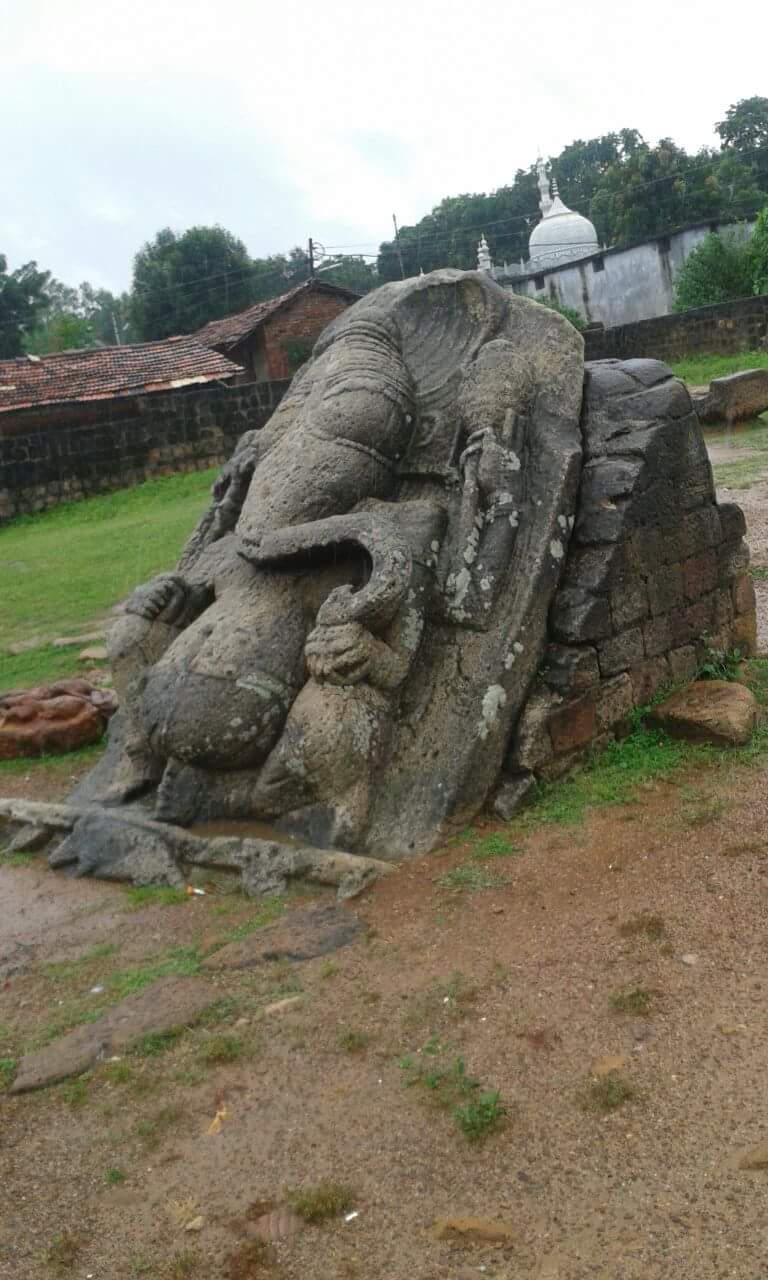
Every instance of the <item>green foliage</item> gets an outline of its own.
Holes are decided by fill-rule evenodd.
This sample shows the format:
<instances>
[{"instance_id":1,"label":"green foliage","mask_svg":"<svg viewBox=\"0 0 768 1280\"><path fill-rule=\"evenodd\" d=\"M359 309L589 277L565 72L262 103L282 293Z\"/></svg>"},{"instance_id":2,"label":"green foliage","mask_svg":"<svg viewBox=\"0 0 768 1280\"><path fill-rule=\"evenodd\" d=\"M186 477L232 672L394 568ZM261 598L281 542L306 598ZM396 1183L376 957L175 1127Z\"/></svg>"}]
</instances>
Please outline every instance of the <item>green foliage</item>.
<instances>
[{"instance_id":1,"label":"green foliage","mask_svg":"<svg viewBox=\"0 0 768 1280\"><path fill-rule=\"evenodd\" d=\"M484 870L481 866L473 865L461 865L451 869L442 875L438 881L439 887L460 892L465 891L474 892L499 886L503 881Z\"/></svg>"},{"instance_id":2,"label":"green foliage","mask_svg":"<svg viewBox=\"0 0 768 1280\"><path fill-rule=\"evenodd\" d=\"M162 1032L152 1032L140 1037L132 1047L132 1052L135 1056L152 1058L160 1056L175 1045L183 1033L183 1028L173 1028Z\"/></svg>"},{"instance_id":3,"label":"green foliage","mask_svg":"<svg viewBox=\"0 0 768 1280\"><path fill-rule=\"evenodd\" d=\"M310 358L314 344L310 339L302 338L286 338L281 345L286 353L290 375L293 376L302 365Z\"/></svg>"},{"instance_id":4,"label":"green foliage","mask_svg":"<svg viewBox=\"0 0 768 1280\"><path fill-rule=\"evenodd\" d=\"M708 648L705 657L698 670L697 678L705 680L714 680L735 681L739 678L741 666L745 656L738 647L727 651Z\"/></svg>"},{"instance_id":5,"label":"green foliage","mask_svg":"<svg viewBox=\"0 0 768 1280\"><path fill-rule=\"evenodd\" d=\"M46 289L50 280L50 272L38 270L37 262L31 261L11 272L7 272L7 259L0 253L0 359L9 358L23 354L26 335L32 331L48 305Z\"/></svg>"},{"instance_id":6,"label":"green foliage","mask_svg":"<svg viewBox=\"0 0 768 1280\"><path fill-rule=\"evenodd\" d=\"M349 1210L354 1202L354 1192L344 1184L329 1182L321 1182L317 1186L298 1190L288 1190L286 1197L293 1210L308 1222L317 1222L341 1215Z\"/></svg>"},{"instance_id":7,"label":"green foliage","mask_svg":"<svg viewBox=\"0 0 768 1280\"><path fill-rule=\"evenodd\" d=\"M722 236L711 232L688 256L674 279L674 310L681 311L750 296L752 292L752 269L747 240L744 235Z\"/></svg>"},{"instance_id":8,"label":"green foliage","mask_svg":"<svg viewBox=\"0 0 768 1280\"><path fill-rule=\"evenodd\" d=\"M637 1016L646 1016L650 1013L653 1001L654 993L640 986L628 986L613 993L610 998L610 1005L615 1012Z\"/></svg>"},{"instance_id":9,"label":"green foliage","mask_svg":"<svg viewBox=\"0 0 768 1280\"><path fill-rule=\"evenodd\" d=\"M586 328L586 321L582 314L576 309L567 305L561 303L554 299L541 295L534 298L535 301L556 312L565 317L577 330L582 331Z\"/></svg>"},{"instance_id":10,"label":"green foliage","mask_svg":"<svg viewBox=\"0 0 768 1280\"><path fill-rule=\"evenodd\" d=\"M457 1126L468 1140L477 1141L502 1127L506 1119L506 1109L502 1103L499 1091L482 1089L479 1081L468 1075L463 1057L452 1056L450 1047L433 1036L417 1053L407 1055L399 1061L405 1087L418 1086L427 1090L433 1101L450 1112Z\"/></svg>"},{"instance_id":11,"label":"green foliage","mask_svg":"<svg viewBox=\"0 0 768 1280\"><path fill-rule=\"evenodd\" d=\"M245 1052L245 1045L240 1037L230 1034L219 1034L208 1038L204 1043L201 1049L201 1057L208 1065L230 1063L239 1059Z\"/></svg>"},{"instance_id":12,"label":"green foliage","mask_svg":"<svg viewBox=\"0 0 768 1280\"><path fill-rule=\"evenodd\" d=\"M621 741L609 743L590 768L561 781L538 784L531 805L521 816L513 821L513 828L525 829L543 822L566 825L580 824L589 810L624 804L632 800L643 784L672 775L685 763L707 759L711 749L670 739L662 730L648 727L639 722L630 735Z\"/></svg>"},{"instance_id":13,"label":"green foliage","mask_svg":"<svg viewBox=\"0 0 768 1280\"><path fill-rule=\"evenodd\" d=\"M9 1088L15 1075L17 1065L16 1060L10 1057L0 1058L0 1088L5 1089Z\"/></svg>"},{"instance_id":14,"label":"green foliage","mask_svg":"<svg viewBox=\"0 0 768 1280\"><path fill-rule=\"evenodd\" d=\"M350 1054L359 1053L365 1050L368 1045L370 1038L368 1033L363 1032L352 1029L345 1029L338 1034L337 1038L337 1042L340 1048Z\"/></svg>"},{"instance_id":15,"label":"green foliage","mask_svg":"<svg viewBox=\"0 0 768 1280\"><path fill-rule=\"evenodd\" d=\"M177 334L192 333L209 321L243 309L253 301L250 287L253 265L244 243L220 226L194 226L180 235L165 227L137 253L134 262L130 310L131 322L138 340L158 339Z\"/></svg>"},{"instance_id":16,"label":"green foliage","mask_svg":"<svg viewBox=\"0 0 768 1280\"><path fill-rule=\"evenodd\" d=\"M105 1178L106 1183L110 1186L118 1186L125 1182L126 1178L125 1172L120 1167L111 1167L106 1171Z\"/></svg>"},{"instance_id":17,"label":"green foliage","mask_svg":"<svg viewBox=\"0 0 768 1280\"><path fill-rule=\"evenodd\" d=\"M137 910L147 906L167 906L187 903L191 900L184 889L165 886L136 886L126 891L126 905L128 910Z\"/></svg>"},{"instance_id":18,"label":"green foliage","mask_svg":"<svg viewBox=\"0 0 768 1280\"><path fill-rule=\"evenodd\" d=\"M500 1091L486 1091L479 1094L477 1098L463 1105L457 1105L454 1109L453 1114L457 1124L469 1141L478 1141L503 1126L506 1116L506 1111L500 1099Z\"/></svg>"},{"instance_id":19,"label":"green foliage","mask_svg":"<svg viewBox=\"0 0 768 1280\"><path fill-rule=\"evenodd\" d=\"M635 1088L616 1071L611 1071L604 1076L592 1082L589 1087L584 1098L583 1103L585 1110L593 1110L601 1112L610 1112L618 1109L626 1103L636 1098L637 1094Z\"/></svg>"},{"instance_id":20,"label":"green foliage","mask_svg":"<svg viewBox=\"0 0 768 1280\"><path fill-rule=\"evenodd\" d=\"M768 147L768 98L757 96L739 101L728 108L724 120L717 123L715 127L721 139L723 146L746 152L759 148Z\"/></svg>"},{"instance_id":21,"label":"green foliage","mask_svg":"<svg viewBox=\"0 0 768 1280\"><path fill-rule=\"evenodd\" d=\"M758 215L755 227L748 246L748 254L752 280L753 292L757 295L768 294L768 204Z\"/></svg>"}]
</instances>

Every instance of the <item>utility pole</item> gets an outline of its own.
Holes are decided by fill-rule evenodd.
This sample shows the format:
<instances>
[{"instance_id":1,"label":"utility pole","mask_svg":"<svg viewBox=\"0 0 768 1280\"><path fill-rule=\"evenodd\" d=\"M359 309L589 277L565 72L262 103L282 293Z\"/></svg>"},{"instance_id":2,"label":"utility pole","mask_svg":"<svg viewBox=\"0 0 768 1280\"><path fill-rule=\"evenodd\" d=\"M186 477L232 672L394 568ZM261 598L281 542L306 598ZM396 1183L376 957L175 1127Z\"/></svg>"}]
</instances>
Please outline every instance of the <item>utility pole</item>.
<instances>
[{"instance_id":1,"label":"utility pole","mask_svg":"<svg viewBox=\"0 0 768 1280\"><path fill-rule=\"evenodd\" d=\"M392 217L395 234L396 249L399 261L401 273L401 278L405 280L405 275L401 248L400 244L398 227L395 214L393 212Z\"/></svg>"},{"instance_id":2,"label":"utility pole","mask_svg":"<svg viewBox=\"0 0 768 1280\"><path fill-rule=\"evenodd\" d=\"M314 245L313 238L309 237L308 245L309 271L310 278L314 278L315 274L314 253Z\"/></svg>"},{"instance_id":3,"label":"utility pole","mask_svg":"<svg viewBox=\"0 0 768 1280\"><path fill-rule=\"evenodd\" d=\"M118 346L122 345L121 339L119 333L115 314L114 309L111 314L112 324L113 329L116 343Z\"/></svg>"}]
</instances>

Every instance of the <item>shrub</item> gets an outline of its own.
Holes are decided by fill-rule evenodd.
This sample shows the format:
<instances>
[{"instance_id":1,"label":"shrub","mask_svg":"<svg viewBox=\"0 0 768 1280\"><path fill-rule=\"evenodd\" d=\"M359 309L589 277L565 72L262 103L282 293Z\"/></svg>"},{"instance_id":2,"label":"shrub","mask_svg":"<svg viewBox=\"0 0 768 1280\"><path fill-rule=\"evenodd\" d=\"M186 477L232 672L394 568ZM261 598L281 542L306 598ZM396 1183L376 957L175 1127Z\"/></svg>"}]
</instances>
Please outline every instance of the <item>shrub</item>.
<instances>
[{"instance_id":1,"label":"shrub","mask_svg":"<svg viewBox=\"0 0 768 1280\"><path fill-rule=\"evenodd\" d=\"M716 233L710 233L687 257L674 279L674 311L681 311L750 296L753 291L751 243L738 234L724 237Z\"/></svg>"},{"instance_id":2,"label":"shrub","mask_svg":"<svg viewBox=\"0 0 768 1280\"><path fill-rule=\"evenodd\" d=\"M533 300L557 312L563 316L579 331L583 331L586 326L586 321L584 317L577 309L561 303L545 296L538 296Z\"/></svg>"}]
</instances>

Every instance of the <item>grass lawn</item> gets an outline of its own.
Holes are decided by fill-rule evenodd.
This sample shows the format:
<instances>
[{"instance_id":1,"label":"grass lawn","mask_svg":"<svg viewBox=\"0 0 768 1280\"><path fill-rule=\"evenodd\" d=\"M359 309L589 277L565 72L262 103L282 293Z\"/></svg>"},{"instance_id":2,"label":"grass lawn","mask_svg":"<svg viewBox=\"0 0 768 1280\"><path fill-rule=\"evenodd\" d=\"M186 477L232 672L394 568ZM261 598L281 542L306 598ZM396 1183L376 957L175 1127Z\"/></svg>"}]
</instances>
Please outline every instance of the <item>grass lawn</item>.
<instances>
[{"instance_id":1,"label":"grass lawn","mask_svg":"<svg viewBox=\"0 0 768 1280\"><path fill-rule=\"evenodd\" d=\"M675 375L690 385L705 386L714 378L752 368L768 368L768 352L758 351L749 351L738 354L725 356L709 355L694 357L673 363L671 367Z\"/></svg>"},{"instance_id":2,"label":"grass lawn","mask_svg":"<svg viewBox=\"0 0 768 1280\"><path fill-rule=\"evenodd\" d=\"M4 687L63 674L73 670L77 650L42 649L12 657L1 650L14 643L38 636L44 641L60 635L85 633L104 618L111 606L126 596L133 587L173 565L199 514L204 510L217 468L147 482L134 488L59 507L38 516L23 517L0 529L0 684Z\"/></svg>"}]
</instances>

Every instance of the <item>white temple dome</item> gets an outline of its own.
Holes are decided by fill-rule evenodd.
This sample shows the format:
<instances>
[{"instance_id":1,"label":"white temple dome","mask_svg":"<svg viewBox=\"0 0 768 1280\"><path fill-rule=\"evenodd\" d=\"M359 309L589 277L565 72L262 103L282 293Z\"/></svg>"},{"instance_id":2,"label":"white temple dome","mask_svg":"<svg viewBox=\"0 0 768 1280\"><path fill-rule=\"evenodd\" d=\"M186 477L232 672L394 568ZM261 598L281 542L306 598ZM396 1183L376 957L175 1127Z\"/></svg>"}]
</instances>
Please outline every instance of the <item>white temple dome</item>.
<instances>
[{"instance_id":1,"label":"white temple dome","mask_svg":"<svg viewBox=\"0 0 768 1280\"><path fill-rule=\"evenodd\" d=\"M542 218L531 233L529 240L529 270L535 270L578 259L599 251L599 243L594 225L585 217L567 208L560 197L555 183L553 197L549 197L548 185L543 162L539 161L539 184L542 195L540 206L542 210Z\"/></svg>"}]
</instances>

